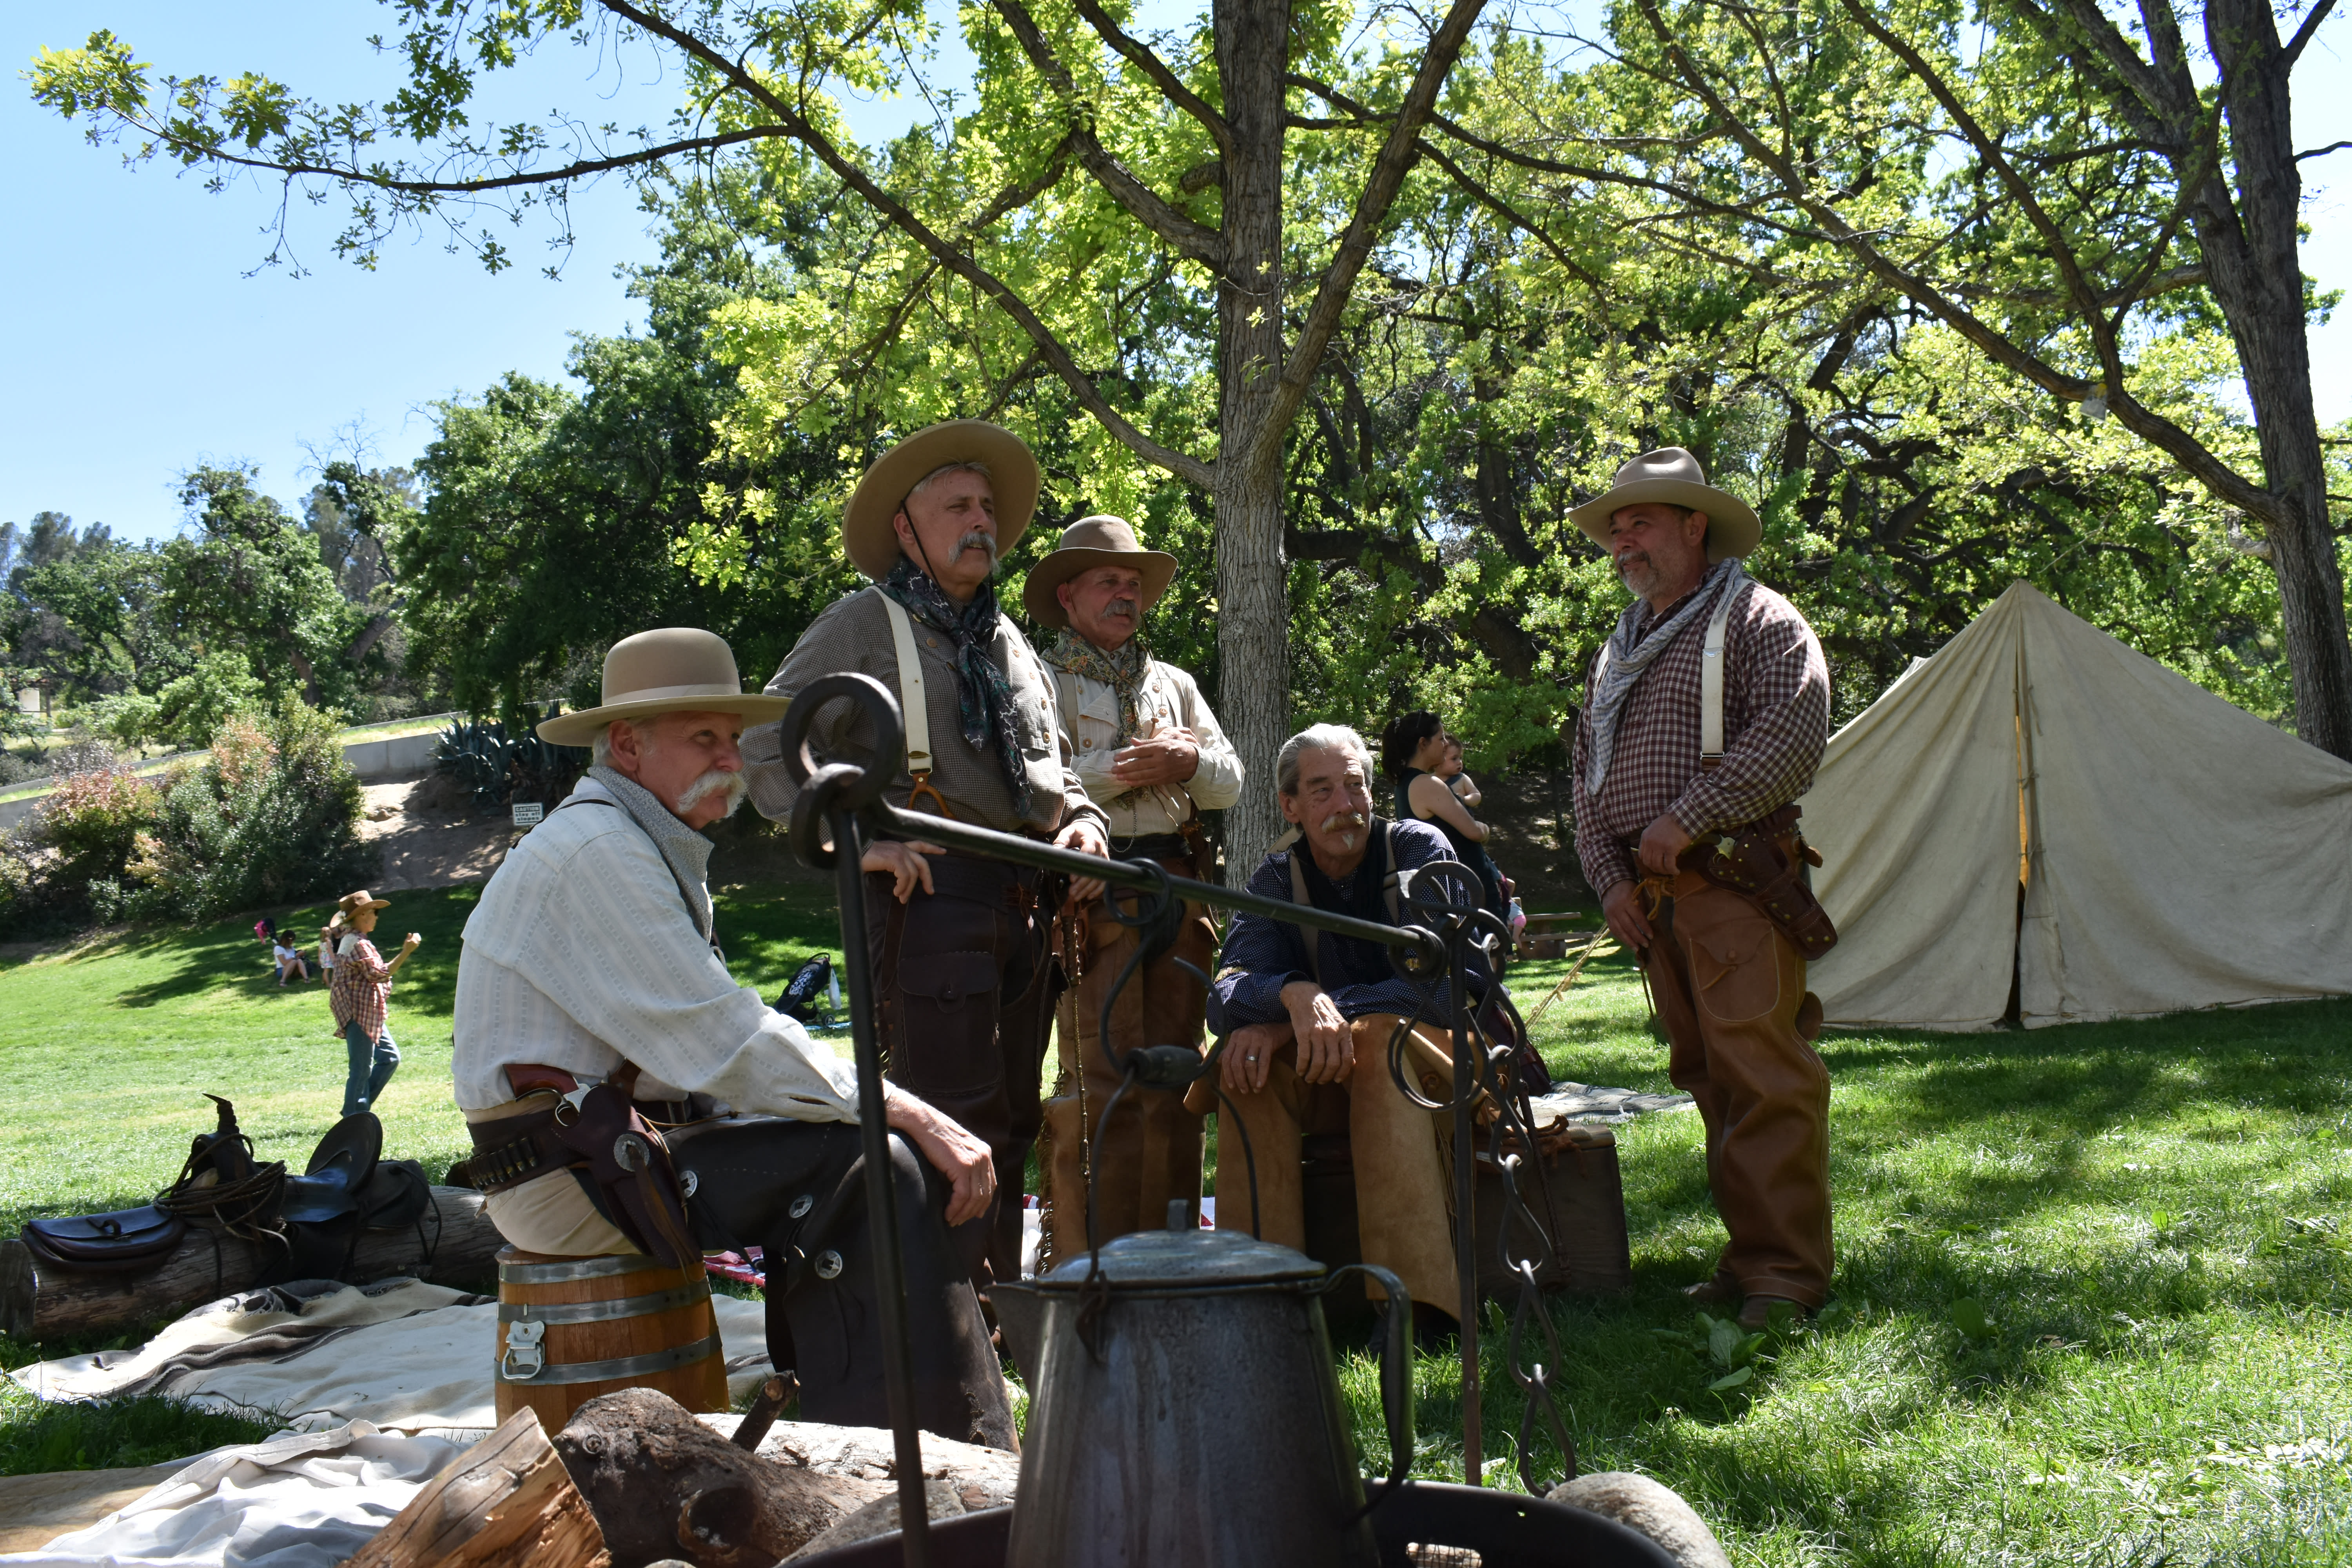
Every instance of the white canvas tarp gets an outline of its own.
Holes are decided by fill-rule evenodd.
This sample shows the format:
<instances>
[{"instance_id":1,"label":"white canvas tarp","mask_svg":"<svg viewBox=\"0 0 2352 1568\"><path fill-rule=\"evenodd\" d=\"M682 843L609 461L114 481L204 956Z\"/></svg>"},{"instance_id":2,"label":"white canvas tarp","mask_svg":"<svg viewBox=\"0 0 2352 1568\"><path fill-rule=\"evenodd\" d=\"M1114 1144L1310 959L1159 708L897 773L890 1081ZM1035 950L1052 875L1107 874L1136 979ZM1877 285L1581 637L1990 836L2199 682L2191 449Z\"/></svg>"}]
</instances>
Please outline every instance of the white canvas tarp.
<instances>
[{"instance_id":1,"label":"white canvas tarp","mask_svg":"<svg viewBox=\"0 0 2352 1568\"><path fill-rule=\"evenodd\" d=\"M2266 724L2089 626L2021 581L1932 658L1919 663L1832 739L1803 808L1803 830L1825 860L1813 883L1842 939L1808 976L1832 1024L1961 1030L1989 1027L2004 1016L2014 974L2027 1026L2352 993L2352 766Z\"/></svg>"}]
</instances>

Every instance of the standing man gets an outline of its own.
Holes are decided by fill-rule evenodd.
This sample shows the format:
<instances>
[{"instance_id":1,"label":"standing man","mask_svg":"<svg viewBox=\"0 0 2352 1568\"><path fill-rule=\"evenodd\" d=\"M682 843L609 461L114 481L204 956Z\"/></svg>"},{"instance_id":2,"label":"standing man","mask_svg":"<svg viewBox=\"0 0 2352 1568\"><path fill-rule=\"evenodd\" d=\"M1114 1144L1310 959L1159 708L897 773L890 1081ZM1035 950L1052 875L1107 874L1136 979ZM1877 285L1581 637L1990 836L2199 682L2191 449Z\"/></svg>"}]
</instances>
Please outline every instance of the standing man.
<instances>
[{"instance_id":1,"label":"standing man","mask_svg":"<svg viewBox=\"0 0 2352 1568\"><path fill-rule=\"evenodd\" d=\"M1804 989L1804 953L1758 904L1695 870L1726 840L1760 840L1756 848L1794 869L1804 853L1792 803L1809 785L1828 738L1826 662L1813 631L1787 599L1747 577L1739 561L1760 542L1760 521L1744 500L1707 485L1700 464L1681 447L1650 452L1620 468L1610 491L1570 514L1610 553L1634 599L1593 664L1573 754L1577 846L1583 870L1616 937L1643 954L1657 1011L1671 1042L1670 1078L1696 1099L1705 1124L1708 1184L1729 1237L1712 1279L1685 1292L1704 1303L1742 1300L1741 1324L1760 1329L1778 1300L1809 1311L1826 1300L1832 1264L1827 1148L1828 1073L1809 1042L1820 1027L1819 1005ZM1720 720L1706 721L1712 683ZM1721 667L1717 682L1705 672L1710 657Z\"/></svg>"},{"instance_id":2,"label":"standing man","mask_svg":"<svg viewBox=\"0 0 2352 1568\"><path fill-rule=\"evenodd\" d=\"M1097 855L1107 853L1106 819L1064 757L1048 672L1012 621L1001 614L992 579L1000 558L1027 527L1039 492L1039 468L1020 438L985 421L951 421L911 435L873 464L850 500L842 523L845 552L871 584L832 605L813 622L765 689L787 700L824 675L861 671L898 695L908 718L908 760L886 793L894 804ZM867 942L874 967L877 1033L892 1080L945 1112L990 1146L998 1184L989 1211L955 1227L975 1286L1020 1279L1024 1165L1040 1123L1044 1044L1057 994L1049 944L1055 882L1035 870L914 842L879 841L866 850ZM798 792L782 763L780 722L746 731L742 747L754 805L772 819L787 820ZM871 755L876 735L861 711L844 702L817 715L809 742L826 756ZM1098 897L1102 884L1082 879L1069 891L1081 903Z\"/></svg>"},{"instance_id":3,"label":"standing man","mask_svg":"<svg viewBox=\"0 0 2352 1568\"><path fill-rule=\"evenodd\" d=\"M1141 549L1127 521L1096 515L1069 525L1055 551L1030 571L1023 599L1034 623L1059 631L1045 656L1055 675L1062 745L1092 800L1107 813L1116 858L1149 858L1188 879L1213 879L1213 859L1198 812L1229 807L1240 797L1243 766L1188 672L1153 658L1139 635L1143 618L1164 595L1178 567L1173 555ZM1072 914L1077 985L1062 1008L1058 1066L1077 1093L1050 1102L1052 1256L1064 1260L1087 1249L1087 1174L1090 1168L1098 1240L1163 1226L1171 1200L1199 1205L1202 1119L1185 1110L1181 1096L1139 1087L1128 1092L1100 1144L1098 1165L1087 1164L1102 1109L1123 1079L1100 1043L1101 1012L1111 984L1132 958L1140 936L1099 901ZM1215 934L1203 906L1186 903L1175 947L1136 974L1118 994L1109 1036L1116 1053L1166 1043L1199 1049L1207 993L1180 961L1206 974L1214 955Z\"/></svg>"}]
</instances>

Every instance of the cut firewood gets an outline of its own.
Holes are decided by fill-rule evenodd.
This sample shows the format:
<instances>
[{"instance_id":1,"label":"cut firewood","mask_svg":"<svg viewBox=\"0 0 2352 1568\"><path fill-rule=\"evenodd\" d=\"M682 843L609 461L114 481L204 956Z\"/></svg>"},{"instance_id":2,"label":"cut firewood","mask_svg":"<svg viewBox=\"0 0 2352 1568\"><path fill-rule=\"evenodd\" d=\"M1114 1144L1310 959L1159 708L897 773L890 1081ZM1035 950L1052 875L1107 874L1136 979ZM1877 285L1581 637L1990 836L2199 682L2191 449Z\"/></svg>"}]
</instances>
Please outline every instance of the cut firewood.
<instances>
[{"instance_id":1,"label":"cut firewood","mask_svg":"<svg viewBox=\"0 0 2352 1568\"><path fill-rule=\"evenodd\" d=\"M603 1529L615 1568L637 1568L675 1556L701 1568L769 1568L848 1514L893 1489L886 1482L823 1475L749 1454L709 1428L668 1395L648 1389L630 1389L602 1396L583 1406L552 1441Z\"/></svg>"},{"instance_id":2,"label":"cut firewood","mask_svg":"<svg viewBox=\"0 0 2352 1568\"><path fill-rule=\"evenodd\" d=\"M261 1249L234 1237L221 1237L193 1229L156 1269L134 1275L72 1271L38 1258L16 1237L0 1242L0 1333L25 1342L105 1337L249 1288L281 1255L274 1248ZM504 1242L486 1215L481 1194L468 1189L433 1187L441 1224L436 1243L432 1217L425 1220L423 1243L415 1229L362 1233L350 1267L341 1276L347 1283L364 1284L407 1274L457 1286L479 1284L493 1274L495 1256Z\"/></svg>"},{"instance_id":3,"label":"cut firewood","mask_svg":"<svg viewBox=\"0 0 2352 1568\"><path fill-rule=\"evenodd\" d=\"M526 1408L471 1447L422 1489L387 1526L352 1559L347 1568L608 1568L612 1561L594 1517L541 1426L535 1413Z\"/></svg>"}]
</instances>

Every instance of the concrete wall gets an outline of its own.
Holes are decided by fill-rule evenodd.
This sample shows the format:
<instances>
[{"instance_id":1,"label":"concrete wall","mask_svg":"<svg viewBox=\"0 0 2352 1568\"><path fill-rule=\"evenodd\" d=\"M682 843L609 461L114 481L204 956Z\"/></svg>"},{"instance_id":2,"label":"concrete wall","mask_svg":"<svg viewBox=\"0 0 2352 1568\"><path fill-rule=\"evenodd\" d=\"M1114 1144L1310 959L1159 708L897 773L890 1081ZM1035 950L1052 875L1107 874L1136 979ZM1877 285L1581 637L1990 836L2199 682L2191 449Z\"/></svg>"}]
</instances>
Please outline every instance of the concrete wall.
<instances>
[{"instance_id":1,"label":"concrete wall","mask_svg":"<svg viewBox=\"0 0 2352 1568\"><path fill-rule=\"evenodd\" d=\"M389 739L363 740L343 746L344 756L363 783L430 771L440 731L429 731ZM9 831L20 822L47 796L35 795L0 803L0 832Z\"/></svg>"}]
</instances>

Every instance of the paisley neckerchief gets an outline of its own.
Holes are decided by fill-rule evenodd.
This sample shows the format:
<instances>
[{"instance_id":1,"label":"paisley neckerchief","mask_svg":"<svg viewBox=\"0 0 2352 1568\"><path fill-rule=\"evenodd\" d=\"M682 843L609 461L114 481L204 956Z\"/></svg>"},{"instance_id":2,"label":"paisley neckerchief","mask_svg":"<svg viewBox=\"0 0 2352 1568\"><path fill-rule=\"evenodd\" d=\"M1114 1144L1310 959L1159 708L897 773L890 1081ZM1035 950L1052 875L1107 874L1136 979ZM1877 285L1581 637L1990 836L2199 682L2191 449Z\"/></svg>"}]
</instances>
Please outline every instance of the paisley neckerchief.
<instances>
[{"instance_id":1,"label":"paisley neckerchief","mask_svg":"<svg viewBox=\"0 0 2352 1568\"><path fill-rule=\"evenodd\" d=\"M1074 631L1064 629L1045 657L1048 663L1075 677L1099 680L1112 687L1118 700L1120 735L1126 742L1140 738L1139 700L1150 666L1150 656L1139 635L1108 654Z\"/></svg>"},{"instance_id":2,"label":"paisley neckerchief","mask_svg":"<svg viewBox=\"0 0 2352 1568\"><path fill-rule=\"evenodd\" d=\"M977 752L994 752L1013 797L1016 815L1025 820L1033 816L1034 805L1017 727L1015 701L1007 675L991 656L1001 621L993 583L982 582L970 604L956 606L929 577L903 556L877 587L908 610L911 617L950 639L952 646L961 732L966 742Z\"/></svg>"}]
</instances>

